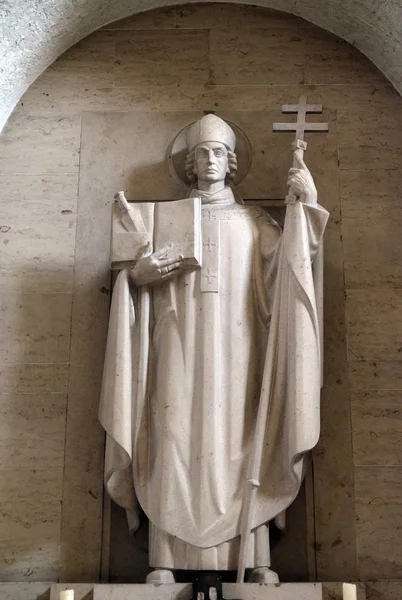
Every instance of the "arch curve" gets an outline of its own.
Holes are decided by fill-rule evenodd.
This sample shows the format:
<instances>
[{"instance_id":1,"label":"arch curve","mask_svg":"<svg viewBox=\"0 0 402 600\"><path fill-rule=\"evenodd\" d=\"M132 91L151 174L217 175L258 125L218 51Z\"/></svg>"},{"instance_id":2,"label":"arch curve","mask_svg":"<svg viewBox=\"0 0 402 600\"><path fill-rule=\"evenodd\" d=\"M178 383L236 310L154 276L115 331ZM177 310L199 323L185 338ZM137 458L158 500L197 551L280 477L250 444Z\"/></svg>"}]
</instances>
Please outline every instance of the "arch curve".
<instances>
[{"instance_id":1,"label":"arch curve","mask_svg":"<svg viewBox=\"0 0 402 600\"><path fill-rule=\"evenodd\" d=\"M33 81L61 54L71 46L97 29L113 21L141 12L170 5L184 3L164 0L60 0L3 0L0 10L0 130L1 130L19 99ZM323 4L321 0L258 0L257 4L262 7L284 11L303 18L351 43L371 60L384 74L401 94L402 91L402 5L399 0L391 0L379 3L374 0L330 0Z\"/></svg>"}]
</instances>

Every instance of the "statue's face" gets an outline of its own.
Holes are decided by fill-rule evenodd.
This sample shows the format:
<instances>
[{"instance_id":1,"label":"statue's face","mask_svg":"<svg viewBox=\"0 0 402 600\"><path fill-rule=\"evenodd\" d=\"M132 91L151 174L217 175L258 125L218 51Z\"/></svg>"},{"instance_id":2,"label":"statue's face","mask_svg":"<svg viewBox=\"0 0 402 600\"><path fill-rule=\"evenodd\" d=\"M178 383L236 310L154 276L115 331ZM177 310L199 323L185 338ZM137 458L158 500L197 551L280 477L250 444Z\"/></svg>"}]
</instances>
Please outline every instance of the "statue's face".
<instances>
[{"instance_id":1,"label":"statue's face","mask_svg":"<svg viewBox=\"0 0 402 600\"><path fill-rule=\"evenodd\" d=\"M229 171L228 166L228 160L227 149L224 144L216 142L206 142L199 145L195 148L195 170L198 180L209 183L214 183L224 181L226 176Z\"/></svg>"}]
</instances>

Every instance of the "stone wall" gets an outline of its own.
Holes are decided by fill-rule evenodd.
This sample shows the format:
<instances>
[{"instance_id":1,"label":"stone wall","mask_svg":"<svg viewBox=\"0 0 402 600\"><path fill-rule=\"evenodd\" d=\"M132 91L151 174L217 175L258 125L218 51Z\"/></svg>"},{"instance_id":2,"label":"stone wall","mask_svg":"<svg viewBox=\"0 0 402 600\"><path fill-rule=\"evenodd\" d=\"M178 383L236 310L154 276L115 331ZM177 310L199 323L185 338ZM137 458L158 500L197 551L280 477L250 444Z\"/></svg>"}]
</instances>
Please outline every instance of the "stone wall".
<instances>
[{"instance_id":1,"label":"stone wall","mask_svg":"<svg viewBox=\"0 0 402 600\"><path fill-rule=\"evenodd\" d=\"M1 259L0 440L0 537L0 581L96 581L110 562L116 581L131 572L131 544L124 536L122 515L112 509L111 541L102 521L108 512L102 496L103 435L96 418L110 291L108 263L111 198L115 190L126 187L130 198L173 196L181 192L163 165L165 146L179 128L209 110L238 123L250 137L255 153L253 167L240 189L246 198L283 197L290 158L290 136L271 133L272 121L282 120L281 104L295 101L305 91L311 102L322 102L330 128L329 134L310 136L306 159L317 181L321 202L332 212L326 240L326 291L325 384L322 403L322 433L308 485L307 503L302 496L291 514L289 536L281 540L276 551L277 566L290 579L304 570L321 580L402 578L402 549L399 542L402 526L402 447L401 402L402 388L401 247L402 205L399 200L402 110L402 100L372 65L351 46L297 18L250 7L222 5L192 5L131 17L97 32L68 51L39 78L23 98L0 139L0 229ZM304 530L304 542L288 547Z\"/></svg>"}]
</instances>

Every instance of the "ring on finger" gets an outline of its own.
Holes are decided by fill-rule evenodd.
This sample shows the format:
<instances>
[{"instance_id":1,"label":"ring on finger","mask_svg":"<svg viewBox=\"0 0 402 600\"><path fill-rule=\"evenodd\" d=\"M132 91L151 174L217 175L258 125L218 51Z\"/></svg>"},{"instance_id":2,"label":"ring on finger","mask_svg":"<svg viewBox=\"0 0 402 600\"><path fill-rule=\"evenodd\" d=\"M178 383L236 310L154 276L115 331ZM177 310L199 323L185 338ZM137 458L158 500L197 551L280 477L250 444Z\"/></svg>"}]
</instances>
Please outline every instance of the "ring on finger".
<instances>
[{"instance_id":1,"label":"ring on finger","mask_svg":"<svg viewBox=\"0 0 402 600\"><path fill-rule=\"evenodd\" d=\"M161 272L163 273L161 274L165 274L169 273L169 268L167 267L162 267Z\"/></svg>"}]
</instances>

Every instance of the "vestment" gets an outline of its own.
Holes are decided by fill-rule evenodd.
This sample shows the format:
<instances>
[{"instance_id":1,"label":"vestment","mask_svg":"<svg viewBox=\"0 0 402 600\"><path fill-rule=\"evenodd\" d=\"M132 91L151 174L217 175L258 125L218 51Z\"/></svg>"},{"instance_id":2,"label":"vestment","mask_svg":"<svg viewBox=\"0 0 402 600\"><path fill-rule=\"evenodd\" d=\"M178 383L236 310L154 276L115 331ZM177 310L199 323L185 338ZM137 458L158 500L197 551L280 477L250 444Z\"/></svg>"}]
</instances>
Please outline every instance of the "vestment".
<instances>
[{"instance_id":1,"label":"vestment","mask_svg":"<svg viewBox=\"0 0 402 600\"><path fill-rule=\"evenodd\" d=\"M320 337L311 263L325 228L328 213L319 206L304 205L299 201L288 208L284 235L262 208L237 205L228 187L221 194L204 198L202 210L204 254L202 271L187 272L152 288L133 289L124 270L118 277L113 295L99 419L107 433L105 480L111 497L133 514L138 512L137 501L151 521L151 565L164 568L235 569L238 563L232 540L238 536L247 461L251 451L263 376L268 368L274 373L270 396L270 405L257 503L253 525L256 530L247 566L261 566L261 526L277 516L294 500L302 481L305 455L317 443L319 432L319 396L321 373ZM267 353L271 319L277 320L273 350Z\"/></svg>"}]
</instances>

